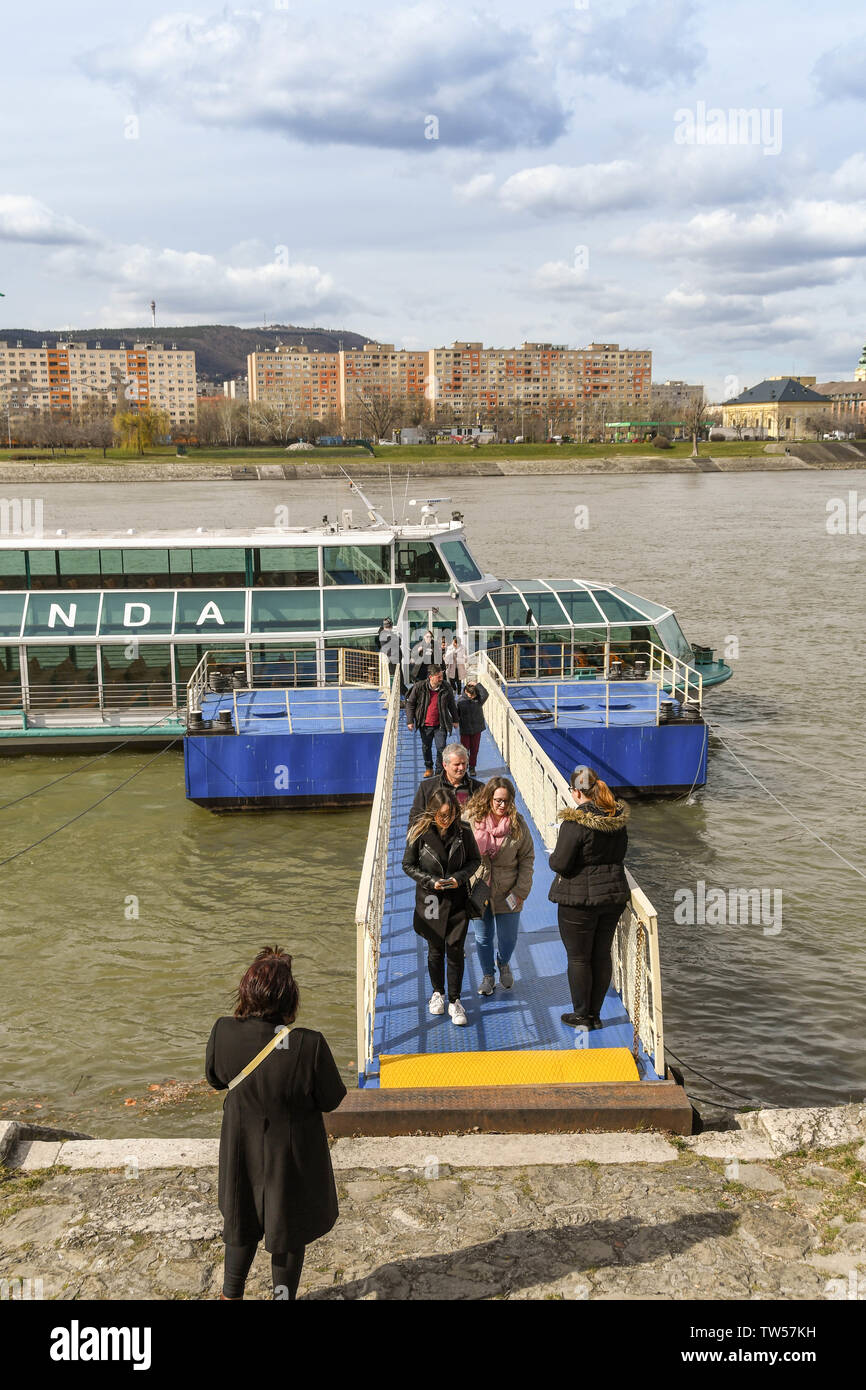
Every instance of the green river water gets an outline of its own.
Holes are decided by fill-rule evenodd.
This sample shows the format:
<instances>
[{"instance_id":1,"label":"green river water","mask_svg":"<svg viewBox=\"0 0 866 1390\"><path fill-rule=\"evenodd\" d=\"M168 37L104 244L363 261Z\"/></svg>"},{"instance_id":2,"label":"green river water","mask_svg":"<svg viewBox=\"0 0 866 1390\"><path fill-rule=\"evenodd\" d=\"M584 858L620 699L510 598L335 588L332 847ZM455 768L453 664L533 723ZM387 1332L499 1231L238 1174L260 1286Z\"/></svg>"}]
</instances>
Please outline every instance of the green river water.
<instances>
[{"instance_id":1,"label":"green river water","mask_svg":"<svg viewBox=\"0 0 866 1390\"><path fill-rule=\"evenodd\" d=\"M856 491L866 499L866 472L424 480L427 495L449 494L465 514L468 539L483 568L503 577L571 575L614 582L674 607L689 638L721 649L732 636L740 644L732 681L706 696L708 719L768 790L763 790L713 737L707 788L687 800L641 802L633 811L629 864L660 913L666 1040L684 1062L728 1086L769 1104L830 1104L866 1097L866 964L863 859L866 818L863 673L865 536L828 534L827 502ZM369 812L214 814L185 801L180 745L158 757L118 793L40 845L36 843L143 767L154 751L131 748L107 756L53 786L44 786L87 761L89 754L35 755L0 762L1 861L35 845L1 867L0 1116L68 1124L94 1134L215 1134L222 1104L201 1082L205 1044L214 1018L230 1009L230 993L258 946L276 942L292 951L302 994L301 1021L326 1033L349 1085L356 1076L354 905ZM271 525L275 507L289 505L291 524L313 523L353 502L339 483L56 486L43 488L46 527L83 528ZM677 924L675 893L709 887L764 888L781 893L780 931L766 935L761 925ZM390 517L388 484L370 483L375 499ZM589 507L589 529L574 529L575 506ZM686 1071L696 1095L720 1094Z\"/></svg>"}]
</instances>

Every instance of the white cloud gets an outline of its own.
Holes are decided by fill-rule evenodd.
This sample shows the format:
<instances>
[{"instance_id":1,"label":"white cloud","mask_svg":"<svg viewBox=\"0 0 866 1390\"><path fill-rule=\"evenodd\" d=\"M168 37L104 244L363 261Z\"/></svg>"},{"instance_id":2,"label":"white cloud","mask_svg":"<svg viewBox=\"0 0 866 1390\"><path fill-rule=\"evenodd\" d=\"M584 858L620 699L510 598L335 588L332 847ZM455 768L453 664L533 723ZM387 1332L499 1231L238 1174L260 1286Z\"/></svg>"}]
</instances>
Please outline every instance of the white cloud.
<instances>
[{"instance_id":1,"label":"white cloud","mask_svg":"<svg viewBox=\"0 0 866 1390\"><path fill-rule=\"evenodd\" d=\"M253 264L249 246L244 249L241 261L200 252L159 249L135 244L107 246L94 255L72 250L60 251L53 259L53 270L101 281L108 291L108 300L99 313L105 319L140 316L152 296L159 302L161 313L178 321L219 320L227 315L235 321L258 322L265 313L269 318L291 321L304 314L336 311L349 307L349 297L337 289L333 277L316 266L289 262L278 247L278 254Z\"/></svg>"},{"instance_id":2,"label":"white cloud","mask_svg":"<svg viewBox=\"0 0 866 1390\"><path fill-rule=\"evenodd\" d=\"M726 268L773 268L832 258L866 256L866 203L796 200L786 207L770 212L741 213L725 208L697 214L684 223L664 222L651 223L613 243L613 250L659 259L684 257Z\"/></svg>"},{"instance_id":3,"label":"white cloud","mask_svg":"<svg viewBox=\"0 0 866 1390\"><path fill-rule=\"evenodd\" d=\"M531 211L541 217L563 212L588 213L621 209L642 204L647 200L650 190L646 176L637 165L627 160L618 160L604 164L590 164L571 167L553 164L523 169L505 180L499 190L499 200L509 211Z\"/></svg>"},{"instance_id":4,"label":"white cloud","mask_svg":"<svg viewBox=\"0 0 866 1390\"><path fill-rule=\"evenodd\" d=\"M550 61L569 66L583 79L607 77L631 88L647 91L669 84L681 85L694 79L707 57L706 47L694 38L692 30L698 14L698 6L691 0L647 0L613 14L605 13L600 5L580 10L561 10L544 28Z\"/></svg>"},{"instance_id":5,"label":"white cloud","mask_svg":"<svg viewBox=\"0 0 866 1390\"><path fill-rule=\"evenodd\" d=\"M129 89L140 103L157 102L184 116L211 126L255 128L309 142L410 149L424 153L442 146L495 149L548 144L565 129L566 110L552 89L529 28L507 23L490 13L426 2L408 6L368 9L362 14L236 10L206 17L174 12L154 21L134 45L109 44L85 55L80 62L90 76Z\"/></svg>"},{"instance_id":6,"label":"white cloud","mask_svg":"<svg viewBox=\"0 0 866 1390\"><path fill-rule=\"evenodd\" d=\"M847 99L866 100L866 37L860 35L820 55L814 66L812 75L820 93L827 101Z\"/></svg>"},{"instance_id":7,"label":"white cloud","mask_svg":"<svg viewBox=\"0 0 866 1390\"><path fill-rule=\"evenodd\" d=\"M494 173L478 173L462 183L455 184L454 190L456 195L465 201L486 200L494 190L496 181Z\"/></svg>"},{"instance_id":8,"label":"white cloud","mask_svg":"<svg viewBox=\"0 0 866 1390\"><path fill-rule=\"evenodd\" d=\"M87 243L93 240L93 234L70 217L59 215L31 195L0 195L0 240L50 245L74 245Z\"/></svg>"}]
</instances>

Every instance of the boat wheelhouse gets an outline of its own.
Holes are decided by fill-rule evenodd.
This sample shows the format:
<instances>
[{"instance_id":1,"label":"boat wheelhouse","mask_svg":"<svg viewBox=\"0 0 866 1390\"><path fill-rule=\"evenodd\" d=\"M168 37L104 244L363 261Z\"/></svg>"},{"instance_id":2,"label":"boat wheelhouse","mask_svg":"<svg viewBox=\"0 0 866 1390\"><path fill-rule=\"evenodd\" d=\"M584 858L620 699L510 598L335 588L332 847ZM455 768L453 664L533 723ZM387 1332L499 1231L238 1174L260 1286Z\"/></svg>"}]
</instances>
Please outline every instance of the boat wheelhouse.
<instances>
[{"instance_id":1,"label":"boat wheelhouse","mask_svg":"<svg viewBox=\"0 0 866 1390\"><path fill-rule=\"evenodd\" d=\"M408 675L413 644L429 629L438 637L457 634L469 652L484 651L510 679L611 678L628 674L653 647L685 662L697 662L705 686L728 678L731 670L702 649L692 649L671 609L614 586L575 579L500 580L483 572L471 554L460 512L440 523L434 501L424 505L419 523L389 525L370 507L366 525L356 525L350 510L316 528L262 528L252 531L134 532L4 538L0 542L0 735L47 734L53 729L173 733L182 723L189 679L206 652L217 652L225 671L242 670L247 685L321 686L339 681L341 650L378 653L381 621L389 617L400 635Z\"/></svg>"}]
</instances>

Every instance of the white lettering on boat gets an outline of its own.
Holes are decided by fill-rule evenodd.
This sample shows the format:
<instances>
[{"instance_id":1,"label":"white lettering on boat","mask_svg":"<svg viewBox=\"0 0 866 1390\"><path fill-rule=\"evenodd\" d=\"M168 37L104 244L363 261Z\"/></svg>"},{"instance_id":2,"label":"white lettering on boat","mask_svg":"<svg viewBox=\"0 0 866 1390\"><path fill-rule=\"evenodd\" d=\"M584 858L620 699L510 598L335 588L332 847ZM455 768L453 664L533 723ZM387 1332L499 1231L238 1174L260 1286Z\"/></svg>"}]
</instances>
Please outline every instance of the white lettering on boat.
<instances>
[{"instance_id":1,"label":"white lettering on boat","mask_svg":"<svg viewBox=\"0 0 866 1390\"><path fill-rule=\"evenodd\" d=\"M223 626L225 621L215 601L208 601L203 608L195 626L201 626L207 621L214 621Z\"/></svg>"},{"instance_id":2,"label":"white lettering on boat","mask_svg":"<svg viewBox=\"0 0 866 1390\"><path fill-rule=\"evenodd\" d=\"M129 602L124 605L124 616L123 627L126 628L143 626L149 623L151 619L151 609L150 605L142 602ZM143 616L137 619L132 616L134 608L140 610Z\"/></svg>"},{"instance_id":3,"label":"white lettering on boat","mask_svg":"<svg viewBox=\"0 0 866 1390\"><path fill-rule=\"evenodd\" d=\"M68 613L57 603L52 602L50 606L48 621L48 628L55 628L58 619L68 628L72 628L75 626L77 607L77 603L70 603Z\"/></svg>"}]
</instances>

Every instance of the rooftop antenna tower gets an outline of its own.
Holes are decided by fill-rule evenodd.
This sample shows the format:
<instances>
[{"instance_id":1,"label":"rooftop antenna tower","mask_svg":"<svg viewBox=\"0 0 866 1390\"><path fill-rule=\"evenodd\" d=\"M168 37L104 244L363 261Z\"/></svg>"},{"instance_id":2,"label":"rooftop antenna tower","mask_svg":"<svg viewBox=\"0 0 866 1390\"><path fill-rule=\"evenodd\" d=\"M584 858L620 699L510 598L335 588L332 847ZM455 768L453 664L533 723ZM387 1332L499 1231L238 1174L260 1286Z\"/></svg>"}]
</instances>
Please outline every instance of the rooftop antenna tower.
<instances>
[{"instance_id":1,"label":"rooftop antenna tower","mask_svg":"<svg viewBox=\"0 0 866 1390\"><path fill-rule=\"evenodd\" d=\"M150 303L150 307L152 319L152 327L155 328L156 322L156 305L155 300L152 299Z\"/></svg>"}]
</instances>

